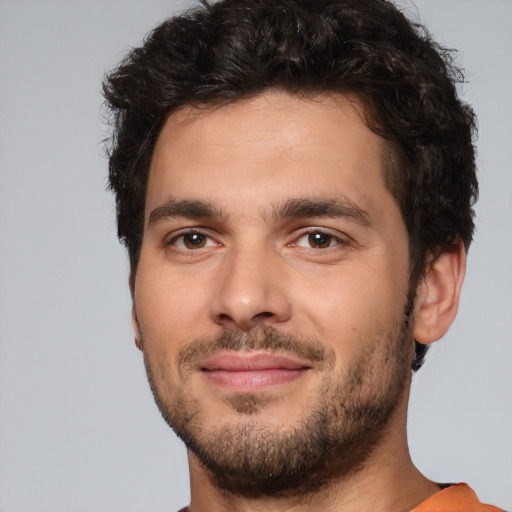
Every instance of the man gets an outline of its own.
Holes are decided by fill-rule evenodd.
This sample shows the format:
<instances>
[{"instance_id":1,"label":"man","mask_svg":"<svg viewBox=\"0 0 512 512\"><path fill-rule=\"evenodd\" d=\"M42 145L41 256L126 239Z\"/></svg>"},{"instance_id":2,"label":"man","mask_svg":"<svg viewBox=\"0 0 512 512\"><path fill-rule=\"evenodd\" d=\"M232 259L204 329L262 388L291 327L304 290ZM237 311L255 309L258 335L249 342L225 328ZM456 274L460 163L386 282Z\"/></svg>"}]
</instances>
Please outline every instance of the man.
<instances>
[{"instance_id":1,"label":"man","mask_svg":"<svg viewBox=\"0 0 512 512\"><path fill-rule=\"evenodd\" d=\"M448 52L431 41L421 28L411 25L392 3L382 0L223 0L164 22L107 77L104 88L115 128L110 157L110 185L116 195L119 236L129 249L136 344L142 351L151 388L163 416L188 447L191 484L190 512L237 510L491 511L497 508L481 504L468 486L432 483L412 465L407 445L406 414L412 372L420 368L428 345L442 337L455 317L473 230L473 204L477 194L472 136L475 122L472 110L457 98L454 84L461 74L451 66Z\"/></svg>"}]
</instances>

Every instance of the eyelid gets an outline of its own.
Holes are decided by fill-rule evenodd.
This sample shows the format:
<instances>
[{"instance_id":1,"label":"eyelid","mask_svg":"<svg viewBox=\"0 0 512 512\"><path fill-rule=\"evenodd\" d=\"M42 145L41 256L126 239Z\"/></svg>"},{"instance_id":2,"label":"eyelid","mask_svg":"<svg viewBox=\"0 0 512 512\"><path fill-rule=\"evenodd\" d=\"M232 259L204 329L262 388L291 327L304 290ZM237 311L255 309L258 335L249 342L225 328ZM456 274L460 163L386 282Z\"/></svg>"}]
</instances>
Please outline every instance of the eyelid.
<instances>
[{"instance_id":1,"label":"eyelid","mask_svg":"<svg viewBox=\"0 0 512 512\"><path fill-rule=\"evenodd\" d=\"M189 227L174 232L165 238L164 243L164 247L174 247L175 250L178 251L188 252L197 251L201 249L206 249L222 245L210 234L209 234L207 229L203 228L193 227ZM193 249L182 247L177 247L175 244L176 240L182 238L186 235L190 235L191 234L197 234L205 237L210 240L213 244L206 245L205 247L198 247L197 249Z\"/></svg>"},{"instance_id":2,"label":"eyelid","mask_svg":"<svg viewBox=\"0 0 512 512\"><path fill-rule=\"evenodd\" d=\"M287 245L293 247L298 247L315 251L323 250L324 251L331 248L335 247L341 244L346 245L350 244L352 240L349 236L344 233L334 230L327 228L313 226L311 227L305 228L298 233L294 238L292 242ZM339 243L323 248L317 248L301 246L296 243L304 237L316 233L321 233L331 237Z\"/></svg>"}]
</instances>

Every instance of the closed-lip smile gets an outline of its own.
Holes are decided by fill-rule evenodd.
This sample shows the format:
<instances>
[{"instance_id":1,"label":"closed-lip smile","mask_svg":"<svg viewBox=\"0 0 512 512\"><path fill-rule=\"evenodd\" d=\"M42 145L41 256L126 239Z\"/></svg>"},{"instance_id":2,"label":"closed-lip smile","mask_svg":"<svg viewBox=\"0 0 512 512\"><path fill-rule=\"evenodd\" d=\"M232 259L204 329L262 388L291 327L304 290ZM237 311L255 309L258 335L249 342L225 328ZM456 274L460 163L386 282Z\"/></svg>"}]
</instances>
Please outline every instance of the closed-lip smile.
<instances>
[{"instance_id":1,"label":"closed-lip smile","mask_svg":"<svg viewBox=\"0 0 512 512\"><path fill-rule=\"evenodd\" d=\"M301 377L312 368L310 364L288 356L265 352L255 351L229 351L212 356L201 362L200 369L208 380L215 385L230 391L241 393L252 393L261 391L277 385L289 383Z\"/></svg>"}]
</instances>

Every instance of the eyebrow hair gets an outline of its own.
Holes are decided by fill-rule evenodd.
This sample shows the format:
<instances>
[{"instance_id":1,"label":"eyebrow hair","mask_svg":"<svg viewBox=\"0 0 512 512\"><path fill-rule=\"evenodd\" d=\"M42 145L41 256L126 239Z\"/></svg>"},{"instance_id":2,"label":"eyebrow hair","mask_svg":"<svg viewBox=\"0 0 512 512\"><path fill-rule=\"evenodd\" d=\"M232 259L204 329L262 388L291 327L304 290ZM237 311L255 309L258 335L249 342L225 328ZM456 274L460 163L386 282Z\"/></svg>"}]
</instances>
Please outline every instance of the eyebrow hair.
<instances>
[{"instance_id":1,"label":"eyebrow hair","mask_svg":"<svg viewBox=\"0 0 512 512\"><path fill-rule=\"evenodd\" d=\"M222 217L222 211L212 203L200 200L179 200L172 198L161 205L152 210L149 216L148 223L148 227L152 227L155 224L165 219L175 217L198 218L207 218Z\"/></svg>"},{"instance_id":2,"label":"eyebrow hair","mask_svg":"<svg viewBox=\"0 0 512 512\"><path fill-rule=\"evenodd\" d=\"M333 199L292 199L278 206L272 215L275 220L279 218L323 217L328 218L345 217L364 227L369 227L371 224L368 213L363 209L351 201L345 198L337 198Z\"/></svg>"},{"instance_id":3,"label":"eyebrow hair","mask_svg":"<svg viewBox=\"0 0 512 512\"><path fill-rule=\"evenodd\" d=\"M284 218L302 218L321 217L328 218L345 217L364 227L371 226L368 213L351 201L345 198L337 198L335 199L290 199L281 204L279 203L273 209L271 216L274 221ZM148 223L148 228L167 218L179 217L192 218L217 218L222 217L222 210L213 203L201 200L179 200L172 198L150 212Z\"/></svg>"}]
</instances>

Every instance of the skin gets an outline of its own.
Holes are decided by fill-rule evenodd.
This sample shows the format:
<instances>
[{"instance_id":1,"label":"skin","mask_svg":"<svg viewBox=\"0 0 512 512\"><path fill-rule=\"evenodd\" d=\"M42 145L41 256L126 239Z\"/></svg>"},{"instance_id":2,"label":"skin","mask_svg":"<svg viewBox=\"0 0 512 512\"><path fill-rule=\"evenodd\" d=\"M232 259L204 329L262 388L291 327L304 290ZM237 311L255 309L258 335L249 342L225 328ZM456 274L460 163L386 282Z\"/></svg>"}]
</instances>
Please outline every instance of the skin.
<instances>
[{"instance_id":1,"label":"skin","mask_svg":"<svg viewBox=\"0 0 512 512\"><path fill-rule=\"evenodd\" d=\"M194 405L195 420L207 434L249 425L271 432L286 432L298 425L315 402L321 403L324 382L344 384L353 368L363 361L367 372L357 392L363 400L388 383L392 366L380 341L383 332L395 333L403 312L409 287L408 237L398 206L383 182L382 140L365 126L357 100L339 95L305 99L279 92L269 92L252 99L210 109L184 108L167 119L154 151L146 197L146 220L140 259L135 280L133 318L136 335L154 384L166 408L176 406L176 390L181 390ZM410 380L410 371L397 400L397 405L376 448L360 470L330 483L314 495L246 498L219 491L195 455L189 454L192 512L231 510L323 510L410 510L439 489L419 473L410 460L406 435L406 414ZM196 364L183 373L178 361L183 349L195 340L212 339L225 330L249 332L268 327L299 337L318 340L333 360L329 368L315 367L288 381L264 387L218 385ZM408 366L412 358L413 337L428 344L442 336L455 316L464 270L464 250L459 246L438 253L418 286L408 349ZM338 201L341 206L335 215L285 214L283 206L306 200L320 202ZM249 413L234 406L234 400L242 395L260 398L262 404ZM174 208L185 200L211 205L209 215ZM311 233L326 243L315 245Z\"/></svg>"}]
</instances>

